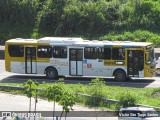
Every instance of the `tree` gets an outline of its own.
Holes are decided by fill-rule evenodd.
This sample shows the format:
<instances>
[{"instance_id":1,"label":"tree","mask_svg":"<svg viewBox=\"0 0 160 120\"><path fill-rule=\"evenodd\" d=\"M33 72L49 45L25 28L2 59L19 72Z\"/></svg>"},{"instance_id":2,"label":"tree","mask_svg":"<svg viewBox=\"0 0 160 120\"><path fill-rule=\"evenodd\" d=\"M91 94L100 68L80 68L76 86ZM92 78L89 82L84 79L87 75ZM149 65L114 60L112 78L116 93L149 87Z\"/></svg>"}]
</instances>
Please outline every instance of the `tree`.
<instances>
[{"instance_id":1,"label":"tree","mask_svg":"<svg viewBox=\"0 0 160 120\"><path fill-rule=\"evenodd\" d=\"M53 120L54 120L55 112L55 102L59 102L63 93L63 88L59 85L61 84L54 83L54 84L46 89L46 97L47 97L49 102L52 102L52 100L54 104L53 105Z\"/></svg>"},{"instance_id":2,"label":"tree","mask_svg":"<svg viewBox=\"0 0 160 120\"><path fill-rule=\"evenodd\" d=\"M61 120L61 118L63 114L64 110L66 114L65 115L65 120L68 112L69 114L70 109L73 110L72 108L75 103L75 96L71 93L68 91L64 91L62 96L59 102L59 105L62 105L63 107L62 106L63 110L61 114L60 119Z\"/></svg>"},{"instance_id":3,"label":"tree","mask_svg":"<svg viewBox=\"0 0 160 120\"><path fill-rule=\"evenodd\" d=\"M36 94L36 87L39 85L38 82L33 82L32 80L29 79L27 82L26 82L23 85L24 86L24 93L27 94L27 96L30 99L29 101L29 114L31 112L31 99L33 95L35 95ZM35 102L35 104L38 102ZM31 118L29 117L29 119ZM37 101L37 100L36 100ZM36 105L35 105L36 106Z\"/></svg>"},{"instance_id":4,"label":"tree","mask_svg":"<svg viewBox=\"0 0 160 120\"><path fill-rule=\"evenodd\" d=\"M70 110L71 109L72 111L72 108L75 103L75 96L68 91L65 91L63 87L64 81L63 83L63 78L60 78L60 79L56 81L53 85L48 87L46 90L46 97L47 97L49 102L52 102L52 100L54 104L53 105L53 120L54 120L55 112L55 102L56 102L60 105L62 105L62 108L63 110L60 117L60 120L62 116L64 111L66 112L65 116L66 118L67 114Z\"/></svg>"}]
</instances>

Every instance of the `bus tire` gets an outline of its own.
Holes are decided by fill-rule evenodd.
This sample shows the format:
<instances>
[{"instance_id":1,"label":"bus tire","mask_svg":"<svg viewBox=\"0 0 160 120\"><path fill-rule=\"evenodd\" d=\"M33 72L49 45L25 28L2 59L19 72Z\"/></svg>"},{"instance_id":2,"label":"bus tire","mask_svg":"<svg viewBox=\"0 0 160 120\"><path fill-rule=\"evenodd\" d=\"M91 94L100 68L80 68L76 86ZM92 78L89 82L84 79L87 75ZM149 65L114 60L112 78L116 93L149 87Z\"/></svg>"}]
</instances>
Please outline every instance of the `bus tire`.
<instances>
[{"instance_id":1,"label":"bus tire","mask_svg":"<svg viewBox=\"0 0 160 120\"><path fill-rule=\"evenodd\" d=\"M126 73L122 70L116 70L114 74L115 80L118 81L125 81L126 79Z\"/></svg>"},{"instance_id":2,"label":"bus tire","mask_svg":"<svg viewBox=\"0 0 160 120\"><path fill-rule=\"evenodd\" d=\"M58 77L58 73L56 69L51 67L47 69L46 72L46 77L49 79L56 79Z\"/></svg>"}]
</instances>

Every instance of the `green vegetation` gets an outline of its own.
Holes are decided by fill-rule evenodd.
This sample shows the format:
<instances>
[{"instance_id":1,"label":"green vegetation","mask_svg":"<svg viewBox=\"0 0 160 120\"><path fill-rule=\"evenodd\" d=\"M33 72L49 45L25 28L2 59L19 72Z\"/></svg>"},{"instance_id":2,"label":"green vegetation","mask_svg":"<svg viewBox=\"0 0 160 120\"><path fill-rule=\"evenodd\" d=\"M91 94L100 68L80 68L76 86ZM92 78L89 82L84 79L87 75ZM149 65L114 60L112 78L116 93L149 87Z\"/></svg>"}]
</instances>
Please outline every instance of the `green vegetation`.
<instances>
[{"instance_id":1,"label":"green vegetation","mask_svg":"<svg viewBox=\"0 0 160 120\"><path fill-rule=\"evenodd\" d=\"M136 97L135 96L128 93L124 94L121 95L117 104L117 109L128 107L134 107L136 105L137 101Z\"/></svg>"},{"instance_id":2,"label":"green vegetation","mask_svg":"<svg viewBox=\"0 0 160 120\"><path fill-rule=\"evenodd\" d=\"M72 36L86 38L84 39L115 40L148 41L152 42L156 45L158 45L160 40L159 34L160 34L160 0L57 0L0 0L0 44L4 44L5 41L11 38L39 38L45 36Z\"/></svg>"},{"instance_id":3,"label":"green vegetation","mask_svg":"<svg viewBox=\"0 0 160 120\"><path fill-rule=\"evenodd\" d=\"M29 112L31 112L31 100L33 96L35 96L37 93L35 88L37 88L37 86L40 85L37 82L34 82L31 80L29 80L23 84L24 87L24 94L27 94L27 96L29 98ZM36 100L35 104L37 103L37 100ZM35 107L35 110L36 110L36 107ZM36 106L36 105L35 106ZM30 118L29 119L30 119Z\"/></svg>"},{"instance_id":4,"label":"green vegetation","mask_svg":"<svg viewBox=\"0 0 160 120\"><path fill-rule=\"evenodd\" d=\"M88 97L90 98L86 99L85 104L91 106L100 106L102 102L101 99L101 97L103 97L102 91L102 87L105 86L105 81L101 78L95 78L97 79L93 79L89 85L90 89L88 89L87 94L91 95L92 96L94 97ZM81 97L80 95L79 97Z\"/></svg>"},{"instance_id":5,"label":"green vegetation","mask_svg":"<svg viewBox=\"0 0 160 120\"><path fill-rule=\"evenodd\" d=\"M1 88L0 91L4 91L9 92L15 94L26 94L29 99L29 112L31 112L31 100L35 95L35 106L34 111L36 114L36 105L38 101L37 98L40 95L45 98L47 98L49 102L52 102L53 100L53 120L54 120L56 108L55 110L55 103L57 103L62 106L62 112L59 120L61 120L61 118L64 112L65 112L65 120L67 116L67 112L68 114L70 110L74 110L72 108L75 103L75 95L69 91L64 89L67 87L62 86L65 84L61 81L64 80L60 78L59 80L58 80L54 83L49 86L45 86L47 87L44 89L37 89L39 85L39 83L30 79L26 82L23 84L17 85L19 86L23 89L18 90L4 89ZM16 84L10 84L11 86ZM42 94L38 94L41 93L42 91ZM29 118L30 120L30 117Z\"/></svg>"},{"instance_id":6,"label":"green vegetation","mask_svg":"<svg viewBox=\"0 0 160 120\"><path fill-rule=\"evenodd\" d=\"M58 83L60 82L56 82L51 86L47 87L47 88L44 92L43 90L41 91L46 93L47 94L43 97L47 97L49 102L52 102L52 100L54 104L53 105L53 119L55 116L55 110L56 112L55 108L55 104L56 102L64 107L62 107L63 109L63 110L60 117L60 120L62 116L64 111L66 112L65 118L67 114L75 103L75 99L74 95L69 92L70 91L65 91L63 87L61 86L63 86L62 82Z\"/></svg>"},{"instance_id":7,"label":"green vegetation","mask_svg":"<svg viewBox=\"0 0 160 120\"><path fill-rule=\"evenodd\" d=\"M46 83L44 82L38 86L38 88L42 89L38 91L38 97L44 98L48 98L49 101L58 101L60 105L64 106L65 104L64 111L67 111L69 106L73 107L74 103L74 98L77 104L78 103L79 103L93 107L94 106L98 107L102 107L112 109L117 109L121 107L132 106L136 104L141 104L151 106L160 107L160 103L159 99L160 93L160 89L158 88L141 88L143 89L137 88L122 87L116 86L107 86L104 80L100 78L97 78L92 80L90 84L72 84L56 83L58 82L52 83ZM113 99L119 101L117 104L106 103L101 99L99 98L104 98ZM0 89L0 90L14 93L19 94L24 93L24 92L20 90ZM22 86L24 85L22 84L18 84L0 83L0 85ZM75 97L71 95L74 95L70 93L73 93L77 96ZM83 94L87 94L88 96L89 97L82 95ZM64 92L62 94L61 90L62 91Z\"/></svg>"}]
</instances>

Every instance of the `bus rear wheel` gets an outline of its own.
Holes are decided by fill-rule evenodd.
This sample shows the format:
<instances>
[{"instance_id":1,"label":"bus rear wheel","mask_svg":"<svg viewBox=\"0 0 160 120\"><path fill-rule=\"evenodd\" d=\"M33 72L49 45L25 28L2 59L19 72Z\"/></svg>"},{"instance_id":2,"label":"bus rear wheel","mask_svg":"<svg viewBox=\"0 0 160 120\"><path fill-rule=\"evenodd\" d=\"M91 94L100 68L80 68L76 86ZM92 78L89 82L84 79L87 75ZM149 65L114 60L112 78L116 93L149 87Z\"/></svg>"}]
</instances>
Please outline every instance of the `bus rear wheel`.
<instances>
[{"instance_id":1,"label":"bus rear wheel","mask_svg":"<svg viewBox=\"0 0 160 120\"><path fill-rule=\"evenodd\" d=\"M117 70L114 75L116 81L125 81L126 79L126 75L124 71L122 70Z\"/></svg>"},{"instance_id":2,"label":"bus rear wheel","mask_svg":"<svg viewBox=\"0 0 160 120\"><path fill-rule=\"evenodd\" d=\"M46 77L49 79L56 79L58 77L58 73L56 69L54 68L48 68L46 71Z\"/></svg>"}]
</instances>

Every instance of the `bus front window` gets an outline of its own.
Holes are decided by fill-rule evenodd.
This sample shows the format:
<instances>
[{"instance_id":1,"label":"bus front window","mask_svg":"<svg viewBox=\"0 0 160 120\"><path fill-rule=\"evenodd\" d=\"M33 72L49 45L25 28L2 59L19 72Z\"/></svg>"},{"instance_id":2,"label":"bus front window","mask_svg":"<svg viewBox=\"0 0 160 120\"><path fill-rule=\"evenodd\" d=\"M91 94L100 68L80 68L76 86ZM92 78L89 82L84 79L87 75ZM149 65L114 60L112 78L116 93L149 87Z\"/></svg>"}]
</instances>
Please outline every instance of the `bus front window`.
<instances>
[{"instance_id":1,"label":"bus front window","mask_svg":"<svg viewBox=\"0 0 160 120\"><path fill-rule=\"evenodd\" d=\"M148 61L152 63L152 61L153 63L155 59L154 50L150 50L148 53Z\"/></svg>"},{"instance_id":2,"label":"bus front window","mask_svg":"<svg viewBox=\"0 0 160 120\"><path fill-rule=\"evenodd\" d=\"M149 50L147 53L147 64L150 64L151 68L155 68L156 64L155 53L154 55L154 50Z\"/></svg>"}]
</instances>

